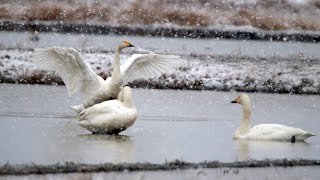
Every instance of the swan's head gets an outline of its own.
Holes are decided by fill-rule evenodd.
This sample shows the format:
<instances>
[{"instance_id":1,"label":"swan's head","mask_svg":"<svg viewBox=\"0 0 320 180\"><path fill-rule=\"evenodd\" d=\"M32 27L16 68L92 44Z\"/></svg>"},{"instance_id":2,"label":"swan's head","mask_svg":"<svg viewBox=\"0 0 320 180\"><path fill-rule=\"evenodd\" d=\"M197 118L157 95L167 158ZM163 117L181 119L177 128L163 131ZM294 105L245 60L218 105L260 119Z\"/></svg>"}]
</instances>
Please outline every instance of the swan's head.
<instances>
[{"instance_id":1,"label":"swan's head","mask_svg":"<svg viewBox=\"0 0 320 180\"><path fill-rule=\"evenodd\" d=\"M135 47L135 46L131 44L128 40L124 40L124 41L120 43L119 48L120 50L128 47Z\"/></svg>"},{"instance_id":2,"label":"swan's head","mask_svg":"<svg viewBox=\"0 0 320 180\"><path fill-rule=\"evenodd\" d=\"M249 104L250 102L249 96L247 94L243 93L241 93L236 99L231 102L232 103L237 103L243 105L245 104Z\"/></svg>"}]
</instances>

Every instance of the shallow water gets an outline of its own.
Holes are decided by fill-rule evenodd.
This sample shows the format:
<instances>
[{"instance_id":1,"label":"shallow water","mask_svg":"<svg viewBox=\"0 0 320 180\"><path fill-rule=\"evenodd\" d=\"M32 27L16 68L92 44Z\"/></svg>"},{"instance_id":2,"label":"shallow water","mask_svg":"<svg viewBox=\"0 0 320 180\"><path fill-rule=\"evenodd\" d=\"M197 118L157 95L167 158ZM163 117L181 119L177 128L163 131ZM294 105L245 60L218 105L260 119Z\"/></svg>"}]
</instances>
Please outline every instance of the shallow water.
<instances>
[{"instance_id":1,"label":"shallow water","mask_svg":"<svg viewBox=\"0 0 320 180\"><path fill-rule=\"evenodd\" d=\"M68 98L65 86L28 85L0 84L0 143L0 163L23 163L32 162L46 164L68 161L87 163L122 162L146 162L161 163L177 159L195 162L207 160L217 160L225 162L240 160L274 158L295 158L318 159L320 154L320 141L318 136L310 138L304 143L245 141L232 140L232 134L239 124L241 119L241 106L229 102L235 98L238 93L230 92L158 90L133 89L133 96L140 115L135 124L118 136L94 135L77 125L73 117L75 113L68 107L81 102L81 98ZM264 123L279 123L299 127L319 135L320 96L311 96L276 94L265 94L255 93L250 95L253 106L253 124Z\"/></svg>"},{"instance_id":2,"label":"shallow water","mask_svg":"<svg viewBox=\"0 0 320 180\"><path fill-rule=\"evenodd\" d=\"M95 35L68 34L48 33L39 33L39 41L30 41L31 34L27 32L0 32L0 36L1 42L0 47L9 48L34 48L54 46L59 46L72 47L82 49L87 49L114 50L118 43L125 39L129 39L137 47L135 50L148 52L153 51L162 53L183 54L221 55L226 56L239 56L262 57L269 58L273 56L287 57L291 57L295 58L300 56L318 58L320 58L319 43L287 42L258 41L234 40L195 39L173 38L148 37L136 36Z\"/></svg>"}]
</instances>

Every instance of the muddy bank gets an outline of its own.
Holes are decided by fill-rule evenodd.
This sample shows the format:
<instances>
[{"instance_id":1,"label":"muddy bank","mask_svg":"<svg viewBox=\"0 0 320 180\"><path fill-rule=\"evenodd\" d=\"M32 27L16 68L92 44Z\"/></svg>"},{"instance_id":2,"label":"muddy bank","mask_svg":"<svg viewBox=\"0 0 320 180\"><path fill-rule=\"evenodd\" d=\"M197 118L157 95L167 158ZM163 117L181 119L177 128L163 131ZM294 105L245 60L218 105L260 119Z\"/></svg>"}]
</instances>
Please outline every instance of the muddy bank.
<instances>
[{"instance_id":1,"label":"muddy bank","mask_svg":"<svg viewBox=\"0 0 320 180\"><path fill-rule=\"evenodd\" d=\"M281 31L266 31L252 28L248 29L240 28L235 29L221 28L192 28L151 26L142 26L138 25L134 26L118 25L120 26L85 24L73 24L50 22L51 23L35 22L26 22L4 21L0 21L0 31L10 31L21 32L25 31L34 32L34 31L41 32L71 33L91 34L106 35L110 34L121 35L135 35L144 36L167 37L196 38L230 39L243 40L255 40L278 41L290 41L313 42L320 42L320 34L315 32Z\"/></svg>"},{"instance_id":2,"label":"muddy bank","mask_svg":"<svg viewBox=\"0 0 320 180\"><path fill-rule=\"evenodd\" d=\"M281 167L273 168L275 167L263 168L221 168L199 169L191 169L168 171L160 171L162 170L154 171L116 172L112 172L84 173L75 173L53 174L43 174L21 175L6 175L0 177L3 179L18 180L22 179L25 180L60 179L58 180L81 179L110 179L133 180L131 179L147 180L160 179L165 180L188 179L201 179L205 180L220 179L236 180L241 179L251 180L260 179L270 179L274 180L293 179L317 179L319 176L319 166L307 166L305 167L295 167L287 168Z\"/></svg>"},{"instance_id":3,"label":"muddy bank","mask_svg":"<svg viewBox=\"0 0 320 180\"><path fill-rule=\"evenodd\" d=\"M320 166L320 160L308 160L302 159L294 160L280 159L278 160L266 160L258 161L254 160L248 161L243 161L227 163L223 163L216 161L208 161L197 163L193 163L176 160L176 161L164 163L165 164L141 163L126 163L114 164L110 163L98 164L79 164L71 162L62 163L58 163L53 165L40 165L31 163L27 164L15 165L7 163L0 166L0 175L16 174L14 175L32 174L61 173L92 172L101 172L124 171L140 171L163 170L192 169L201 168L245 168L268 167L282 167L305 166Z\"/></svg>"}]
</instances>

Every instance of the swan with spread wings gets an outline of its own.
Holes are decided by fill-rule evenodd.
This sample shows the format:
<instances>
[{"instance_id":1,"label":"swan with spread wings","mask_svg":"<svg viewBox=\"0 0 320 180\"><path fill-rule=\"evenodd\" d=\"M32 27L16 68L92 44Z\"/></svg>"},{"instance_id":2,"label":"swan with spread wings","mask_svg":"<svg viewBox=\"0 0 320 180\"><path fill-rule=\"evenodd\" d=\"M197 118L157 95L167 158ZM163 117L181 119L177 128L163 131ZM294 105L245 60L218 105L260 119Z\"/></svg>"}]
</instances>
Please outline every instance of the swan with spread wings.
<instances>
[{"instance_id":1,"label":"swan with spread wings","mask_svg":"<svg viewBox=\"0 0 320 180\"><path fill-rule=\"evenodd\" d=\"M67 87L68 95L71 96L76 93L81 93L86 96L83 104L71 107L79 114L81 111L98 103L112 99L116 99L122 87L129 82L135 79L153 77L158 76L165 72L169 73L176 69L178 56L174 55L148 54L134 54L126 60L126 62L120 66L120 52L124 49L130 47L134 47L129 41L125 40L119 44L115 51L115 56L113 64L113 69L112 76L105 80L99 76L87 65L79 52L73 48L57 47L53 47L37 50L33 57L34 62L41 68L43 69L56 71L61 77Z\"/></svg>"}]
</instances>

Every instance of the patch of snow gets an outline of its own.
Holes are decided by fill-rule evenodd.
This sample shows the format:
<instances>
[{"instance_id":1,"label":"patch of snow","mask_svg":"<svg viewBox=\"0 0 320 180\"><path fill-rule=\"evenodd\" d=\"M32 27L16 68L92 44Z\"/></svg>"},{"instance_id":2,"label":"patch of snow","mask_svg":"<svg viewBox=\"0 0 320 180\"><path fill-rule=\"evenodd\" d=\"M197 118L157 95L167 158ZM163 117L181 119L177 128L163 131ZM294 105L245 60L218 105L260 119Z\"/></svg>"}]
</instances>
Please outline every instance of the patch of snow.
<instances>
[{"instance_id":1,"label":"patch of snow","mask_svg":"<svg viewBox=\"0 0 320 180\"><path fill-rule=\"evenodd\" d=\"M320 61L316 59L311 59L299 57L288 59L275 58L265 59L238 57L196 56L181 56L185 62L174 74L164 74L161 76L148 79L138 79L131 83L132 86L137 87L169 88L176 89L191 89L200 90L204 89L213 90L226 90L253 91L286 93L320 94ZM62 84L61 80L58 74L51 72L43 71L37 68L32 61L32 57L33 51L23 50L0 50L0 80L3 82L26 83ZM114 53L93 53L81 51L81 53L86 61L96 73L104 77L111 76ZM127 54L121 55L122 63L130 56Z\"/></svg>"},{"instance_id":2,"label":"patch of snow","mask_svg":"<svg viewBox=\"0 0 320 180\"><path fill-rule=\"evenodd\" d=\"M296 6L303 6L308 4L309 2L309 0L287 0L288 4Z\"/></svg>"}]
</instances>

